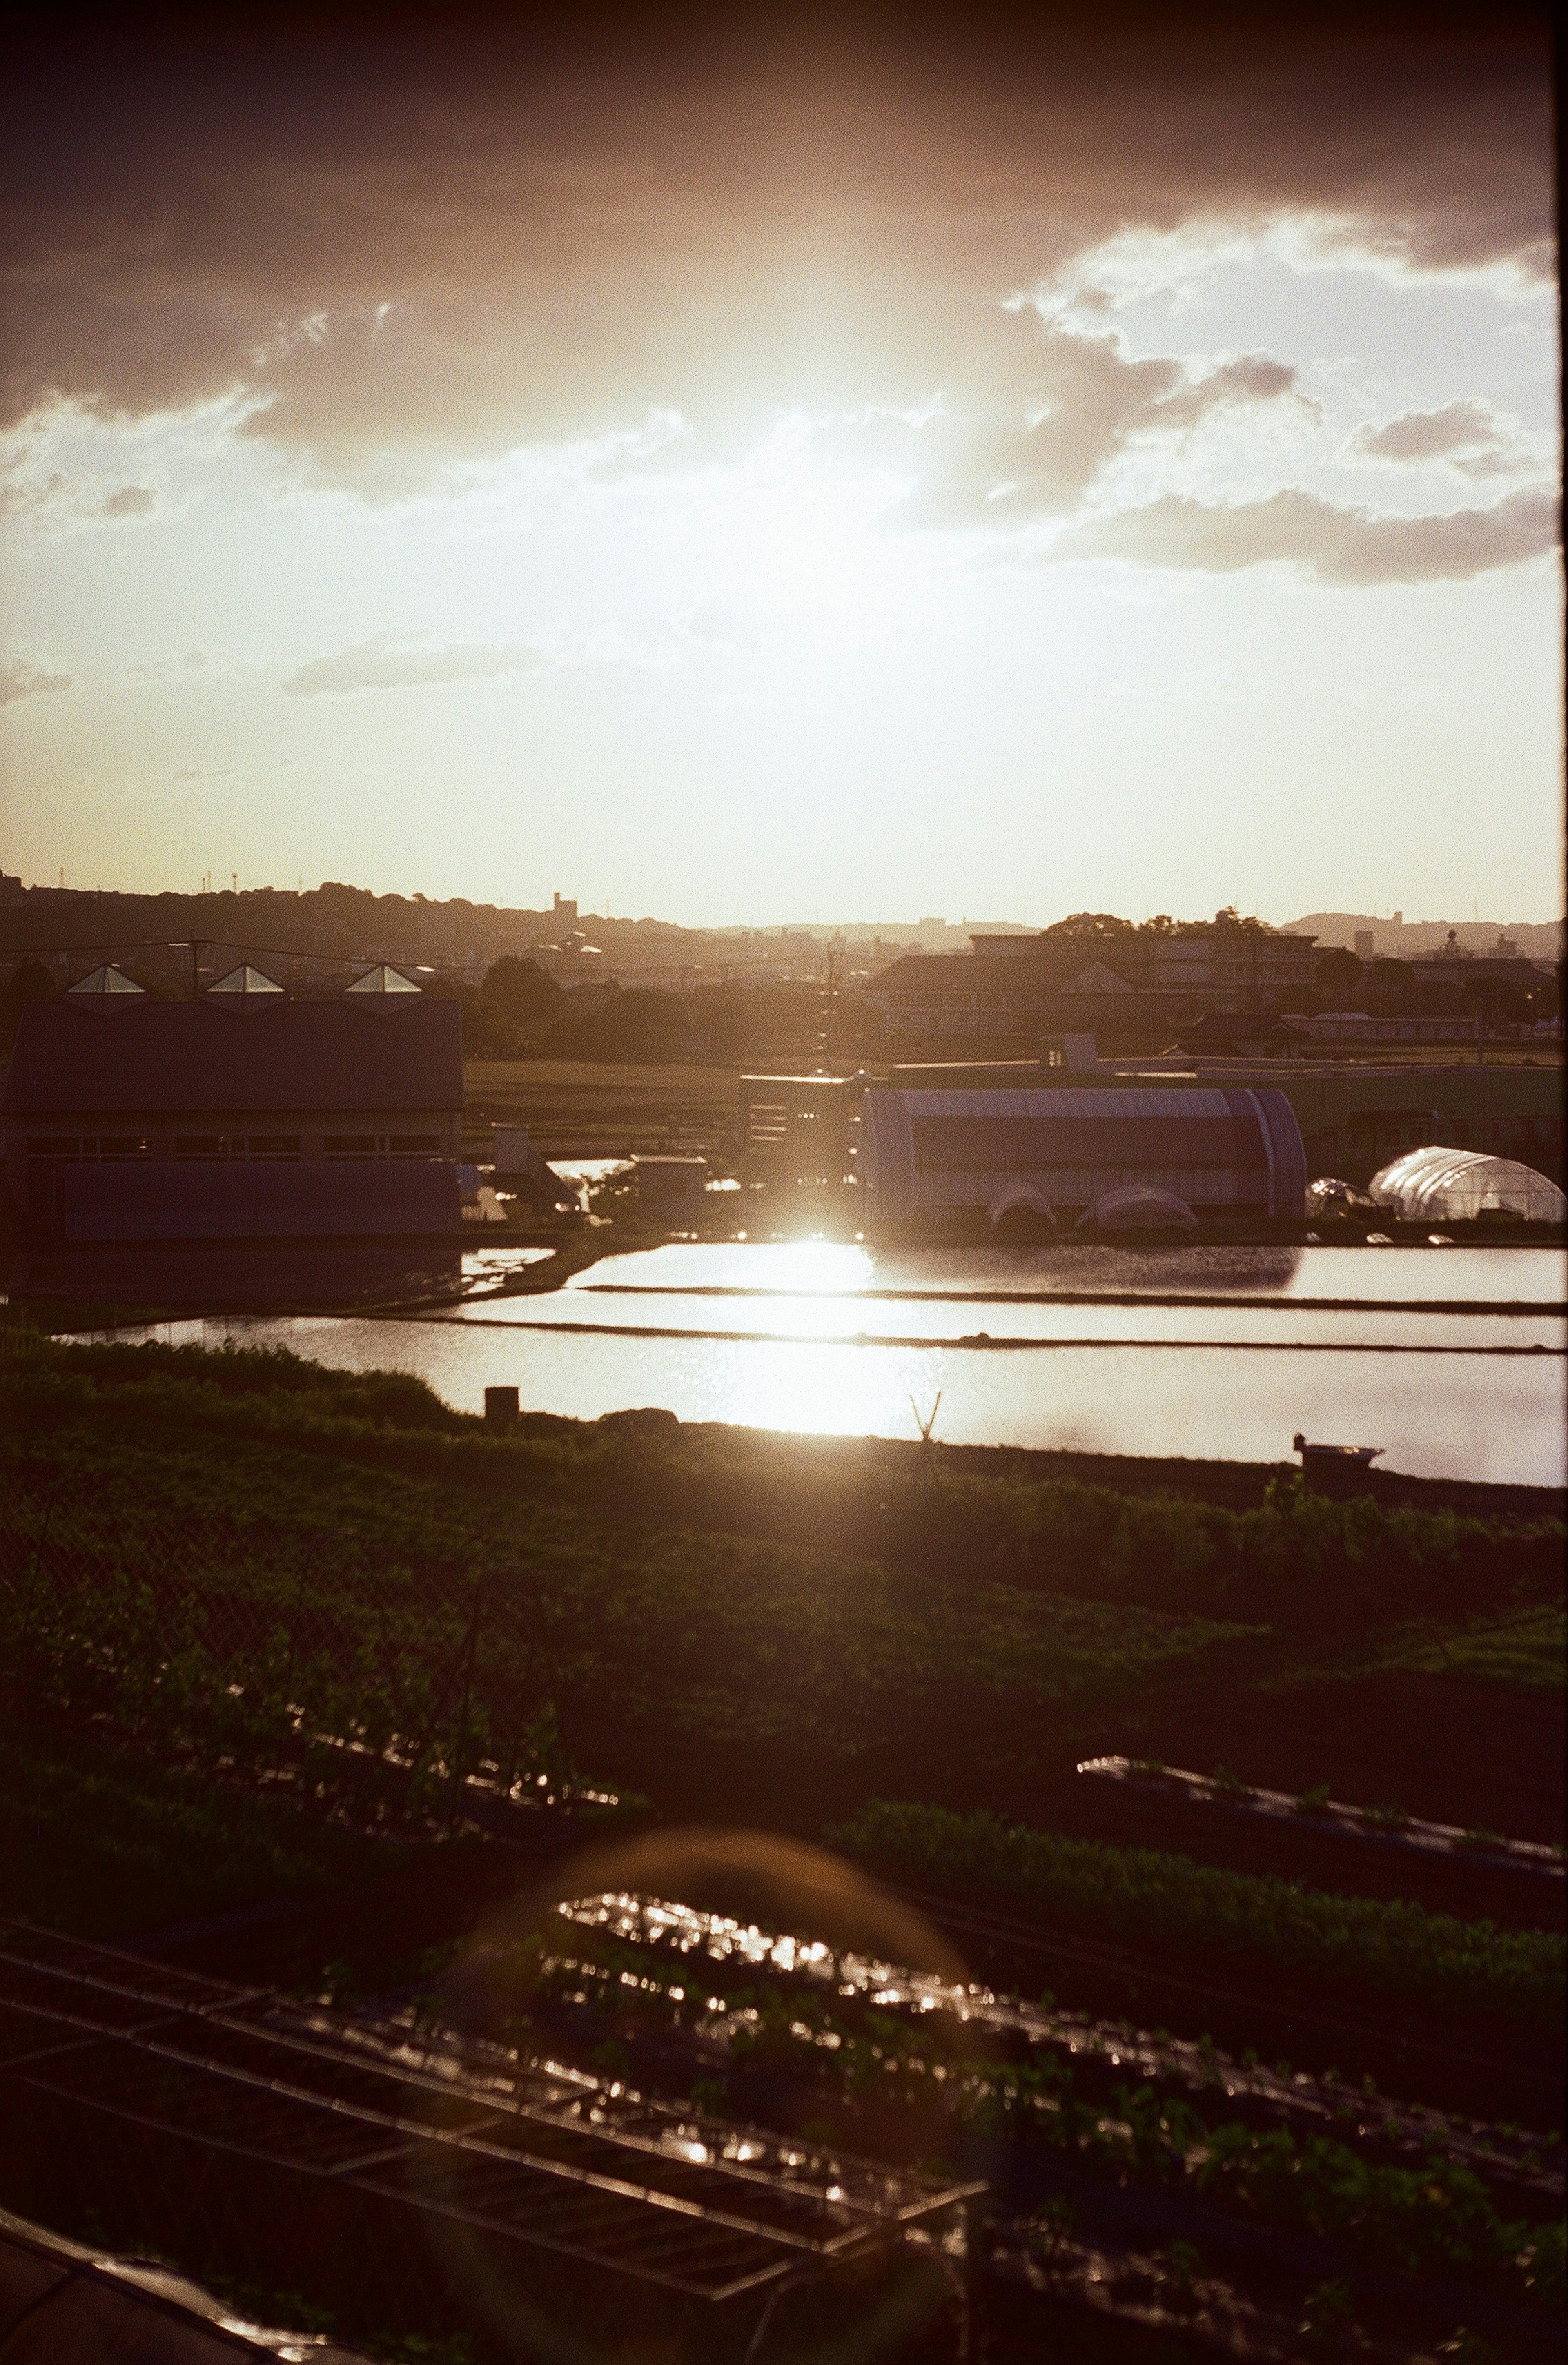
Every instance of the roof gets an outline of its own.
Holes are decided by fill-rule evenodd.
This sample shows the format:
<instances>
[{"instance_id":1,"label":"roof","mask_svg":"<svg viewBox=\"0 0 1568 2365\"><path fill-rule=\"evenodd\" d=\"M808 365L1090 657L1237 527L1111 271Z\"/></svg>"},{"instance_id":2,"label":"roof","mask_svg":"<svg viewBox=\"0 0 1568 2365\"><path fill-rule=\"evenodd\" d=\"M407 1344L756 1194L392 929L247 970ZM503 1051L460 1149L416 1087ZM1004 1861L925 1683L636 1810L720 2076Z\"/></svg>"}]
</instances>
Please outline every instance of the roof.
<instances>
[{"instance_id":1,"label":"roof","mask_svg":"<svg viewBox=\"0 0 1568 2365\"><path fill-rule=\"evenodd\" d=\"M237 2318L231 2303L161 2263L86 2246L0 2209L0 2349L8 2348L14 2333L34 2357L134 2358L144 2365L258 2365L261 2359L309 2357L309 2365L370 2365L364 2352L323 2337L305 2343L286 2330L269 2329Z\"/></svg>"},{"instance_id":2,"label":"roof","mask_svg":"<svg viewBox=\"0 0 1568 2365\"><path fill-rule=\"evenodd\" d=\"M979 973L973 956L960 953L910 953L902 956L870 981L873 991L894 985L904 988L931 985L948 986L973 992Z\"/></svg>"},{"instance_id":3,"label":"roof","mask_svg":"<svg viewBox=\"0 0 1568 2365\"><path fill-rule=\"evenodd\" d=\"M421 990L401 972L383 962L354 981L344 991L356 994L390 994L404 995L419 993Z\"/></svg>"},{"instance_id":4,"label":"roof","mask_svg":"<svg viewBox=\"0 0 1568 2365\"><path fill-rule=\"evenodd\" d=\"M247 962L235 969L207 989L210 993L254 1001L282 994L284 990L277 982Z\"/></svg>"},{"instance_id":5,"label":"roof","mask_svg":"<svg viewBox=\"0 0 1568 2365\"><path fill-rule=\"evenodd\" d=\"M68 989L71 993L84 996L107 995L142 995L145 991L115 965L101 964Z\"/></svg>"},{"instance_id":6,"label":"roof","mask_svg":"<svg viewBox=\"0 0 1568 2365\"><path fill-rule=\"evenodd\" d=\"M411 994L390 1003L377 994L354 1003L279 1000L247 1015L209 1001L121 1001L113 1016L64 997L24 1006L2 1103L6 1115L154 1115L159 1113L459 1110L463 1102L460 1014L456 1004Z\"/></svg>"}]
</instances>

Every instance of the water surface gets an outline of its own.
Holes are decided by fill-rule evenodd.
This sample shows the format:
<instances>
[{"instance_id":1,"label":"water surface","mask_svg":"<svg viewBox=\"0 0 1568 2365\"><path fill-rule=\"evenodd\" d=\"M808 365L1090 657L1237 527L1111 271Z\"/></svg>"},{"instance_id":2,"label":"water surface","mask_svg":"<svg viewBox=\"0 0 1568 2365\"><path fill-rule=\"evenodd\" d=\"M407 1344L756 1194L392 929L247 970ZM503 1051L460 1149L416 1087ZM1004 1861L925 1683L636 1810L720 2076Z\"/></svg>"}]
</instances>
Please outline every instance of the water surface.
<instances>
[{"instance_id":1,"label":"water surface","mask_svg":"<svg viewBox=\"0 0 1568 2365\"><path fill-rule=\"evenodd\" d=\"M669 1248L603 1261L557 1294L476 1303L425 1317L232 1317L165 1325L154 1336L285 1347L334 1367L413 1372L456 1408L479 1411L486 1384L516 1384L523 1407L587 1419L637 1405L667 1407L684 1418L811 1432L913 1437L940 1393L935 1435L945 1440L1107 1453L1265 1462L1287 1461L1296 1429L1318 1440L1383 1446L1385 1466L1415 1474L1561 1486L1565 1483L1563 1258L1551 1250L1394 1250L974 1251L872 1259L864 1250L809 1243L802 1247ZM1063 1302L1038 1277L1083 1276L1091 1255L1100 1303ZM935 1296L866 1296L901 1272ZM1405 1306L1463 1303L1468 1281L1471 1311L1404 1312ZM1360 1302L1347 1312L1323 1306L1355 1283ZM1262 1306L1212 1302L1226 1296L1272 1299ZM992 1302L974 1304L977 1271ZM744 1297L701 1294L740 1286Z\"/></svg>"}]
</instances>

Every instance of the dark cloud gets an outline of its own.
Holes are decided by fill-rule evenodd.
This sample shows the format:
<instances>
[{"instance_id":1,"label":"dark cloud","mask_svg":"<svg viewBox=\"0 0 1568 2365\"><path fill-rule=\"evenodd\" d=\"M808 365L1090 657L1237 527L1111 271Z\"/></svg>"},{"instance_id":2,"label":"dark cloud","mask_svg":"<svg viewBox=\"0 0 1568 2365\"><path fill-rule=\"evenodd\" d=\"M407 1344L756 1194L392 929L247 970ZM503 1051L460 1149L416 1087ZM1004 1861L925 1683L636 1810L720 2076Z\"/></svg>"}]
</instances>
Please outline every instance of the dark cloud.
<instances>
[{"instance_id":1,"label":"dark cloud","mask_svg":"<svg viewBox=\"0 0 1568 2365\"><path fill-rule=\"evenodd\" d=\"M50 673L20 659L0 657L0 707L37 694L68 690L73 685L73 677Z\"/></svg>"},{"instance_id":2,"label":"dark cloud","mask_svg":"<svg viewBox=\"0 0 1568 2365\"><path fill-rule=\"evenodd\" d=\"M939 525L1012 522L1072 509L1107 464L1136 441L1189 432L1215 413L1295 394L1295 371L1266 355L1245 355L1196 377L1170 356L1128 360L1118 339L1044 324L1032 307L1010 319L1006 342L992 346L989 370L969 363L944 395L942 411L917 430L922 482L913 500L897 512L900 524Z\"/></svg>"},{"instance_id":3,"label":"dark cloud","mask_svg":"<svg viewBox=\"0 0 1568 2365\"><path fill-rule=\"evenodd\" d=\"M1355 449L1368 456L1403 462L1417 462L1500 448L1506 440L1490 406L1482 400L1458 398L1434 410L1408 412L1379 425L1365 424L1353 438Z\"/></svg>"},{"instance_id":4,"label":"dark cloud","mask_svg":"<svg viewBox=\"0 0 1568 2365\"><path fill-rule=\"evenodd\" d=\"M1213 505L1182 496L1170 496L1067 529L1050 547L1052 559L1120 558L1149 566L1224 573L1279 561L1294 563L1327 584L1355 586L1463 579L1519 563L1558 546L1561 511L1554 494L1524 488L1492 506L1438 516L1394 517L1338 506L1302 489L1287 488L1257 502Z\"/></svg>"},{"instance_id":5,"label":"dark cloud","mask_svg":"<svg viewBox=\"0 0 1568 2365\"><path fill-rule=\"evenodd\" d=\"M539 653L525 646L463 645L442 647L411 644L383 636L354 648L309 662L280 685L286 693L300 696L431 686L498 678L535 670L543 661Z\"/></svg>"},{"instance_id":6,"label":"dark cloud","mask_svg":"<svg viewBox=\"0 0 1568 2365\"><path fill-rule=\"evenodd\" d=\"M1131 11L1108 5L1094 11L1044 10L983 39L868 26L831 38L776 18L752 46L732 23L644 43L592 25L525 36L475 18L452 31L393 12L378 34L311 17L307 30L145 39L134 28L80 43L43 35L10 74L2 414L14 420L56 395L132 414L240 390L256 404L250 429L348 476L389 450L442 457L637 426L654 409L679 409L711 447L781 409L910 408L933 398L995 331L996 306L1117 231L1316 216L1348 240L1424 270L1502 262L1548 271L1552 215L1550 80L1540 15L1504 8ZM1029 456L1041 488L1081 472L1064 426ZM1159 398L1105 369L1107 392Z\"/></svg>"},{"instance_id":7,"label":"dark cloud","mask_svg":"<svg viewBox=\"0 0 1568 2365\"><path fill-rule=\"evenodd\" d=\"M106 499L102 506L102 515L109 519L120 519L148 515L155 508L156 496L150 488L131 485L119 488Z\"/></svg>"}]
</instances>

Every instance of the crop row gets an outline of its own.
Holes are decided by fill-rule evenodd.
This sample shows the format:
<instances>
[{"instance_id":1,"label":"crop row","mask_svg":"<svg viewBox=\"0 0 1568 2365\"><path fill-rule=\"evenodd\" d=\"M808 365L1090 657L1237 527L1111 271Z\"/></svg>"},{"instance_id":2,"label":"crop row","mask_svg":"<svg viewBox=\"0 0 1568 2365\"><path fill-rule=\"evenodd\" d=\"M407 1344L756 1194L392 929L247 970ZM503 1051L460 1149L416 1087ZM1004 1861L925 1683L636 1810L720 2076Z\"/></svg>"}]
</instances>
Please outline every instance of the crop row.
<instances>
[{"instance_id":1,"label":"crop row","mask_svg":"<svg viewBox=\"0 0 1568 2365\"><path fill-rule=\"evenodd\" d=\"M980 2158L1003 2180L1021 2155L1047 2154L1094 2180L1184 2192L1278 2231L1331 2241L1349 2260L1420 2278L1439 2274L1478 2279L1552 2311L1564 2305L1564 2225L1505 2215L1481 2176L1437 2153L1411 2166L1368 2158L1350 2141L1227 2119L1211 2123L1189 2103L1148 2085L1115 2084L1105 2103L1084 2095L1072 2066L1058 2061L992 2060L951 2046L949 2031L762 1984L710 1995L705 1965L678 1979L656 1953L602 1945L578 1931L561 1954L532 1951L526 1994L555 2041L573 2023L598 2065L623 2075L628 2058L619 2037L656 2044L666 2060L683 2034L689 2061L709 2065L691 2088L704 2106L729 2107L785 2086L814 2111L834 2111L859 2140L916 2148L967 2174ZM528 2049L543 2034L525 2013L510 2022L506 2037Z\"/></svg>"},{"instance_id":2,"label":"crop row","mask_svg":"<svg viewBox=\"0 0 1568 2365\"><path fill-rule=\"evenodd\" d=\"M559 1918L585 1934L572 1942L619 1971L654 1972L668 1994L701 1992L722 2001L755 2000L760 1988L816 2010L829 1995L834 2026L898 2023L959 2056L999 2046L1008 2057L1070 2065L1090 2091L1103 2100L1114 2072L1204 2108L1219 2092L1254 2126L1286 2126L1299 2136L1350 2134L1361 2149L1406 2165L1436 2152L1532 2201L1562 2199L1563 2164L1561 2140L1382 2097L1370 2076L1352 2085L1331 2069L1318 2077L1221 2051L1206 2034L1194 2042L1061 2007L1048 1991L1036 2001L898 1966L855 1949L845 1951L670 1901L602 1893L562 1903Z\"/></svg>"},{"instance_id":3,"label":"crop row","mask_svg":"<svg viewBox=\"0 0 1568 2365\"><path fill-rule=\"evenodd\" d=\"M1153 1951L1171 1946L1229 1968L1338 1993L1406 1999L1457 2014L1473 2013L1545 2030L1560 2023L1564 1993L1564 1944L1557 1934L1461 1921L1405 1901L1343 1897L1271 1876L1243 1875L1175 1855L1124 1848L1020 1827L984 1811L964 1815L927 1805L874 1801L832 1835L837 1848L880 1876L973 1904L1013 1911L1051 1927Z\"/></svg>"},{"instance_id":4,"label":"crop row","mask_svg":"<svg viewBox=\"0 0 1568 2365\"><path fill-rule=\"evenodd\" d=\"M12 1721L106 1733L133 1755L292 1788L367 1822L397 1821L458 1810L465 1778L481 1772L500 1790L571 1788L574 1778L559 1736L538 1623L538 1598L521 1573L465 1564L356 1565L353 1553L325 1564L304 1538L290 1558L275 1536L219 1529L210 1533L128 1513L117 1522L114 1500L69 1507L14 1494L0 1509L0 1703Z\"/></svg>"}]
</instances>

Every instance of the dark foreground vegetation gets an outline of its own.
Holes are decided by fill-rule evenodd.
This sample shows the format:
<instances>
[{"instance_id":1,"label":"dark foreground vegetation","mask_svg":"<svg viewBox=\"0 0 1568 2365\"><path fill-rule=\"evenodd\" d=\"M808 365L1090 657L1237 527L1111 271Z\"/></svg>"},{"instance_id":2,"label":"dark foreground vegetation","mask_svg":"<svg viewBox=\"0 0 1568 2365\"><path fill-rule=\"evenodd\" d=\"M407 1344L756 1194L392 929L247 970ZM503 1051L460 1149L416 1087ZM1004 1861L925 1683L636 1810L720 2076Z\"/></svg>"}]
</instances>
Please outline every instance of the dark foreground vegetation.
<instances>
[{"instance_id":1,"label":"dark foreground vegetation","mask_svg":"<svg viewBox=\"0 0 1568 2365\"><path fill-rule=\"evenodd\" d=\"M692 1819L819 1838L924 1904L996 1983L1041 1984L1033 1943L1057 1949L1049 1978L1092 2014L1126 2011L1118 1978L1160 1981L1159 2017L1192 2040L1289 2008L1307 2069L1352 2062L1394 2092L1409 2058L1387 2030L1424 2043L1421 2101L1526 2121L1547 2146L1561 2119L1562 1884L1222 1821L1082 1784L1076 1759L1118 1749L1560 1844L1562 1522L1312 1497L1283 1476L1250 1505L1083 1484L1008 1456L692 1429L651 1414L587 1425L533 1416L499 1439L401 1375L333 1373L285 1355L58 1343L0 1330L0 1857L6 1910L88 1934L230 1950L222 1967L371 1991L402 1986L558 1836ZM1020 2291L1041 2296L1075 2243L1132 2240L1140 2209L1175 2256L1200 2216L1318 2247L1324 2274L1458 2277L1524 2324L1562 2303L1557 2204L1459 2156L1396 2157L1356 2113L1323 2130L1166 2090L1033 2052L944 2054L939 2023L763 1987L724 2034L622 2026L630 1987L654 2011L668 1968L577 1957L570 1992L535 1964L538 2037L758 2119L818 2124L849 2147L982 2169L1024 2228Z\"/></svg>"},{"instance_id":2,"label":"dark foreground vegetation","mask_svg":"<svg viewBox=\"0 0 1568 2365\"><path fill-rule=\"evenodd\" d=\"M1556 1935L1541 1931L1509 1931L1428 1912L1407 1901L1347 1898L1193 1862L1185 1856L1123 1849L1009 1825L988 1812L966 1816L930 1807L874 1802L831 1835L839 1850L886 1877L985 1905L999 1903L1045 1922L1137 1945L1155 1945L1238 1973L1284 1978L1328 1993L1379 1997L1515 2022L1523 2028L1550 2029L1563 2010L1563 1948Z\"/></svg>"},{"instance_id":3,"label":"dark foreground vegetation","mask_svg":"<svg viewBox=\"0 0 1568 2365\"><path fill-rule=\"evenodd\" d=\"M598 2058L635 2068L685 2040L703 2099L747 2116L776 2107L780 2089L807 2104L813 2130L861 2151L938 2160L952 2172L987 2177L1020 2201L1047 2190L1077 2197L1055 2220L1063 2231L1129 2187L1218 2205L1254 2225L1338 2243L1354 2262L1412 2278L1468 2270L1497 2292L1558 2309L1563 2304L1563 2231L1529 2171L1493 2185L1429 2135L1425 2146L1395 2140L1393 2115L1376 2091L1326 2084L1326 2123L1305 2127L1254 2094L1210 2053L1195 2084L1140 2076L1114 2052L1115 2030L1089 2031L1074 2053L960 2019L953 2001L895 2000L741 1958L719 1938L692 1974L693 1932L607 1932L576 1920L486 1966L491 1996L525 2003L534 2035L560 2042L564 2002L600 2037Z\"/></svg>"}]
</instances>

